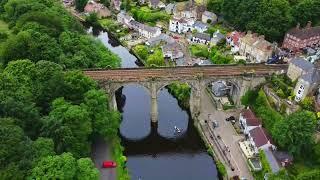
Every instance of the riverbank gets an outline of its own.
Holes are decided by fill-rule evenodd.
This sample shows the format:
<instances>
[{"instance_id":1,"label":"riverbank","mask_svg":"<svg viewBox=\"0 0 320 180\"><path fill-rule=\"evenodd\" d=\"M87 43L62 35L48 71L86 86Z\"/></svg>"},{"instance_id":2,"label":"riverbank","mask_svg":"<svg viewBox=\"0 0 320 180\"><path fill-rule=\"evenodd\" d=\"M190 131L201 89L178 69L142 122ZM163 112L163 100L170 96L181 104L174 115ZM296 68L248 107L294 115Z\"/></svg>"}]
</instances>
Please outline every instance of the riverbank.
<instances>
[{"instance_id":1,"label":"riverbank","mask_svg":"<svg viewBox=\"0 0 320 180\"><path fill-rule=\"evenodd\" d=\"M130 178L128 170L126 166L126 163L127 159L125 155L124 157L124 148L121 144L121 140L119 136L117 136L117 137L113 139L111 144L112 154L112 159L114 159L117 164L116 171L117 176L117 180L130 180Z\"/></svg>"}]
</instances>

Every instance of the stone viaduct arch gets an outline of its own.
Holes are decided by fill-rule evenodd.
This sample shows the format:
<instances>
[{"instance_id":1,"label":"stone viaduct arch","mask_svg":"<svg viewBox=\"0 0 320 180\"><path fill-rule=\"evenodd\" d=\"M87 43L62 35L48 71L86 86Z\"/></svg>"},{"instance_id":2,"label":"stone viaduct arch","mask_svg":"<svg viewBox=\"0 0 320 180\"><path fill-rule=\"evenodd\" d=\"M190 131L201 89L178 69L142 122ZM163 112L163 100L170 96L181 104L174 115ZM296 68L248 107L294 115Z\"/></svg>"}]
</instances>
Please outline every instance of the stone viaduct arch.
<instances>
[{"instance_id":1,"label":"stone viaduct arch","mask_svg":"<svg viewBox=\"0 0 320 180\"><path fill-rule=\"evenodd\" d=\"M158 118L157 95L160 89L174 82L188 83L191 87L190 108L192 118L196 118L200 114L201 104L201 94L208 83L219 80L231 81L237 87L235 92L232 93L233 98L236 105L240 105L240 99L247 90L254 88L265 81L265 77L273 74L274 73L286 73L288 65L265 65L259 64L257 65L235 66L236 65L216 66L192 67L158 68L151 69L147 68L131 68L123 69L103 70L99 69L93 70L87 70L83 72L89 76L98 81L101 87L105 89L109 96L110 107L116 109L117 105L115 95L116 90L123 86L130 84L135 84L140 85L145 88L151 97L151 118L152 122L157 122Z\"/></svg>"}]
</instances>

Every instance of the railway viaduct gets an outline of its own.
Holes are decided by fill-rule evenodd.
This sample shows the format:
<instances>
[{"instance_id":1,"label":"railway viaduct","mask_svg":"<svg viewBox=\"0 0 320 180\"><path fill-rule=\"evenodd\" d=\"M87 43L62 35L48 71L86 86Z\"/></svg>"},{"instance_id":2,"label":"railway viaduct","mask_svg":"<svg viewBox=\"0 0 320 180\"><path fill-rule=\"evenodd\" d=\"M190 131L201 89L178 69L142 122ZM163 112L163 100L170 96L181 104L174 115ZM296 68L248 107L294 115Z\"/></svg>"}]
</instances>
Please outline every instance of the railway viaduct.
<instances>
[{"instance_id":1,"label":"railway viaduct","mask_svg":"<svg viewBox=\"0 0 320 180\"><path fill-rule=\"evenodd\" d=\"M137 84L146 88L151 97L151 118L152 122L158 122L157 94L162 88L174 82L188 83L191 88L190 103L190 111L193 119L200 114L201 97L201 93L206 92L202 90L210 83L219 80L224 80L234 85L230 93L231 96L236 105L240 105L240 99L247 90L254 88L265 81L265 77L272 75L274 73L278 74L287 72L288 65L272 65L256 64L254 65L223 65L183 67L172 67L150 68L132 68L110 69L92 69L84 70L84 73L98 82L101 87L105 89L110 99L109 103L112 108L117 109L117 105L115 95L116 91L123 86L130 84Z\"/></svg>"}]
</instances>

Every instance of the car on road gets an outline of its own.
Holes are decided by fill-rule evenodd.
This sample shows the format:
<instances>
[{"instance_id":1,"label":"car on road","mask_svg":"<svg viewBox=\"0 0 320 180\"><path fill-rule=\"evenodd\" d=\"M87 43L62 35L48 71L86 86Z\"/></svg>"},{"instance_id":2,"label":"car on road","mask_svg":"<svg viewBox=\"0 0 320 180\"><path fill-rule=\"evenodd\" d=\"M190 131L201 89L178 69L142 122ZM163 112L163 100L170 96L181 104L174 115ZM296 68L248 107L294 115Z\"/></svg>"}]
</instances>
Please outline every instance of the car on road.
<instances>
[{"instance_id":1,"label":"car on road","mask_svg":"<svg viewBox=\"0 0 320 180\"><path fill-rule=\"evenodd\" d=\"M112 161L105 161L102 163L102 167L105 168L115 168L117 166L116 162Z\"/></svg>"},{"instance_id":2,"label":"car on road","mask_svg":"<svg viewBox=\"0 0 320 180\"><path fill-rule=\"evenodd\" d=\"M227 121L235 121L236 120L234 116L231 116L225 119Z\"/></svg>"}]
</instances>

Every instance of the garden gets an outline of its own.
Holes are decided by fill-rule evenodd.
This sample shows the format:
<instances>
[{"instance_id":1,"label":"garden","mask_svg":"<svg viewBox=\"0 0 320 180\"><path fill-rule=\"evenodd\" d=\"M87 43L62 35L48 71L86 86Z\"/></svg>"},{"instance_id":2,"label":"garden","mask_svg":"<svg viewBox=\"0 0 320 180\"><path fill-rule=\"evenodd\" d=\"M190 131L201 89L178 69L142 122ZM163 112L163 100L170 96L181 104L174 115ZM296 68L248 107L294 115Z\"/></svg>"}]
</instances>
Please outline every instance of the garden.
<instances>
[{"instance_id":1,"label":"garden","mask_svg":"<svg viewBox=\"0 0 320 180\"><path fill-rule=\"evenodd\" d=\"M102 19L100 20L99 21L100 25L107 30L109 31L107 32L112 32L113 34L117 36L117 38L123 37L127 35L129 33L129 29L121 25L114 20L112 19Z\"/></svg>"},{"instance_id":2,"label":"garden","mask_svg":"<svg viewBox=\"0 0 320 180\"><path fill-rule=\"evenodd\" d=\"M142 23L146 23L150 25L151 26L155 26L157 21L165 22L165 24L167 24L169 23L170 15L168 15L165 11L157 10L152 10L149 8L145 6L141 7L131 7L131 9L130 11L134 19Z\"/></svg>"},{"instance_id":3,"label":"garden","mask_svg":"<svg viewBox=\"0 0 320 180\"><path fill-rule=\"evenodd\" d=\"M149 67L160 66L164 66L166 65L161 48L159 47L149 48L148 46L144 45L138 45L134 47L133 46L132 50L144 64Z\"/></svg>"}]
</instances>

